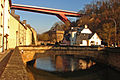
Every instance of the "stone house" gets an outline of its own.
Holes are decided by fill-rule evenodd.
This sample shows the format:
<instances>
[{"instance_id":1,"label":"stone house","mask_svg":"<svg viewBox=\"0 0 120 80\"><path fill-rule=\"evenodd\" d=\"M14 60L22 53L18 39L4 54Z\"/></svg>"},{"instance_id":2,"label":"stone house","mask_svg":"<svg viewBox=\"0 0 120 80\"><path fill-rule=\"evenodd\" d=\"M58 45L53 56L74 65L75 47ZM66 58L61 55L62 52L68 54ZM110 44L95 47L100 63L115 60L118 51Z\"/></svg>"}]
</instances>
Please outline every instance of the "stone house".
<instances>
[{"instance_id":1,"label":"stone house","mask_svg":"<svg viewBox=\"0 0 120 80\"><path fill-rule=\"evenodd\" d=\"M27 45L31 45L33 41L37 44L37 34L35 30L31 27L26 24L23 24L20 20L20 16L15 14L15 11L13 10L12 9L10 14L10 12L11 0L0 0L0 5L1 3L0 8L0 52L4 52L6 50L10 48L15 48L17 46Z\"/></svg>"},{"instance_id":2,"label":"stone house","mask_svg":"<svg viewBox=\"0 0 120 80\"><path fill-rule=\"evenodd\" d=\"M18 19L19 17L18 18L13 16L13 14L10 15L10 19L9 24L10 22L9 26L9 30L8 43L8 47L11 48L15 48L17 46L25 45L26 43L26 30L27 30L26 26L21 23Z\"/></svg>"},{"instance_id":3,"label":"stone house","mask_svg":"<svg viewBox=\"0 0 120 80\"><path fill-rule=\"evenodd\" d=\"M98 33L92 33L92 32L87 26L86 24L84 29L83 29L79 32L77 32L76 36L76 40L75 45L80 46L88 46L97 45L101 45L101 41L102 41L98 35L96 34Z\"/></svg>"},{"instance_id":4,"label":"stone house","mask_svg":"<svg viewBox=\"0 0 120 80\"><path fill-rule=\"evenodd\" d=\"M54 39L51 41L55 42L53 43L60 42L63 40L64 36L64 31L60 30L52 30L50 34L50 37Z\"/></svg>"},{"instance_id":5,"label":"stone house","mask_svg":"<svg viewBox=\"0 0 120 80\"><path fill-rule=\"evenodd\" d=\"M76 45L81 46L88 46L97 45L101 45L101 40L97 34L97 33L88 34L82 33L80 34L78 34L76 40Z\"/></svg>"},{"instance_id":6,"label":"stone house","mask_svg":"<svg viewBox=\"0 0 120 80\"><path fill-rule=\"evenodd\" d=\"M11 10L10 18L9 25L9 30L8 43L8 47L11 48L15 48L16 46L31 45L34 43L34 45L37 40L37 34L35 30L28 24L27 25L26 20L23 20L21 23L20 18L20 16L15 14L15 11L13 10Z\"/></svg>"},{"instance_id":7,"label":"stone house","mask_svg":"<svg viewBox=\"0 0 120 80\"><path fill-rule=\"evenodd\" d=\"M59 42L63 40L64 36L64 31L56 31L56 41Z\"/></svg>"}]
</instances>

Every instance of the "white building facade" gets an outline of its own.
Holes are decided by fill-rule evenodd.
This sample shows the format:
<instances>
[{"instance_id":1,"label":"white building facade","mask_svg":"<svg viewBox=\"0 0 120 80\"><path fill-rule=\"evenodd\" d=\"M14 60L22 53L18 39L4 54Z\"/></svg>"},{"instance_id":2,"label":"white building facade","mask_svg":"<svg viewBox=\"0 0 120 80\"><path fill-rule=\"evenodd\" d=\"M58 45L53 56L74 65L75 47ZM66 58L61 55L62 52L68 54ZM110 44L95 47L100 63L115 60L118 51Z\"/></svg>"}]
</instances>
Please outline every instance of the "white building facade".
<instances>
[{"instance_id":1,"label":"white building facade","mask_svg":"<svg viewBox=\"0 0 120 80\"><path fill-rule=\"evenodd\" d=\"M0 52L1 52L8 49L8 45L7 47L8 43L9 30L9 26L10 14L10 10L11 0L0 0L0 5L1 3L0 8Z\"/></svg>"},{"instance_id":2,"label":"white building facade","mask_svg":"<svg viewBox=\"0 0 120 80\"><path fill-rule=\"evenodd\" d=\"M76 43L76 35L77 31L71 31L70 44L71 45L75 45Z\"/></svg>"},{"instance_id":3,"label":"white building facade","mask_svg":"<svg viewBox=\"0 0 120 80\"><path fill-rule=\"evenodd\" d=\"M94 33L94 34L89 40L89 46L96 45L101 45L101 41L102 41L97 34L98 33Z\"/></svg>"},{"instance_id":4,"label":"white building facade","mask_svg":"<svg viewBox=\"0 0 120 80\"><path fill-rule=\"evenodd\" d=\"M79 46L90 46L101 45L101 41L102 41L98 35L96 34L98 33L92 33L92 32L87 26L86 24L85 27L85 28L78 33L76 37L76 45Z\"/></svg>"}]
</instances>

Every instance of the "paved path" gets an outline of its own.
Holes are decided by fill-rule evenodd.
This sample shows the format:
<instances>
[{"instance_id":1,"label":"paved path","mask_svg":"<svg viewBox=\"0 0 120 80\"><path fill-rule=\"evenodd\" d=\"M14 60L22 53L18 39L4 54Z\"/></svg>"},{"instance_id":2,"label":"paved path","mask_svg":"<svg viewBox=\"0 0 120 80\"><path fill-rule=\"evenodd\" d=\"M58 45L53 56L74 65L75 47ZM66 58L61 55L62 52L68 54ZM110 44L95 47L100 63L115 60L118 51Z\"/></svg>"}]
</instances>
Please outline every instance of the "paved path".
<instances>
[{"instance_id":1,"label":"paved path","mask_svg":"<svg viewBox=\"0 0 120 80\"><path fill-rule=\"evenodd\" d=\"M8 63L4 71L1 76L0 80L29 80L27 71L26 70L24 65L20 54L18 48L16 48L12 54L9 61L8 62Z\"/></svg>"},{"instance_id":2,"label":"paved path","mask_svg":"<svg viewBox=\"0 0 120 80\"><path fill-rule=\"evenodd\" d=\"M0 77L3 72L6 66L11 55L12 50L7 50L7 51L0 53Z\"/></svg>"}]
</instances>

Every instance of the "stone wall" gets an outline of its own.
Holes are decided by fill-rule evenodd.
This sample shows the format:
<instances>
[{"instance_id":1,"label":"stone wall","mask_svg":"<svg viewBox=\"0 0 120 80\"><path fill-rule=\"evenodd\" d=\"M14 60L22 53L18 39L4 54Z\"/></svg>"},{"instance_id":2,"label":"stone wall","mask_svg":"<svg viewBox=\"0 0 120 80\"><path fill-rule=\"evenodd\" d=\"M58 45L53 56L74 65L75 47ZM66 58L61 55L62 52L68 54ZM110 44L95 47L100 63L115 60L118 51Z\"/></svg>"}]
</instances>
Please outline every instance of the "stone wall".
<instances>
[{"instance_id":1,"label":"stone wall","mask_svg":"<svg viewBox=\"0 0 120 80\"><path fill-rule=\"evenodd\" d=\"M22 56L22 58L24 62L25 63L34 59L39 58L40 54L44 54L42 53L50 55L67 54L72 54L84 56L97 57L100 52L102 53L104 51L99 51L98 48L84 47L61 47L47 46L38 46L34 47L36 46L21 47L23 46L19 47L20 52Z\"/></svg>"},{"instance_id":2,"label":"stone wall","mask_svg":"<svg viewBox=\"0 0 120 80\"><path fill-rule=\"evenodd\" d=\"M23 46L19 47L20 53L22 54L22 58L24 62L25 63L34 59L39 58L40 55L43 54L54 55L69 54L79 55L88 57L92 57L93 59L94 60L101 63L109 65L112 67L113 67L118 70L120 70L120 49L116 48L110 49L112 48L104 48L106 49L100 48L84 47L74 47L76 46L72 47L62 47L46 46L35 46L37 47L33 46L25 47L26 46L22 47Z\"/></svg>"},{"instance_id":3,"label":"stone wall","mask_svg":"<svg viewBox=\"0 0 120 80\"><path fill-rule=\"evenodd\" d=\"M115 68L116 69L120 71L120 48L108 48L106 51L106 53L108 57L107 56L108 65L110 65L110 66Z\"/></svg>"},{"instance_id":4,"label":"stone wall","mask_svg":"<svg viewBox=\"0 0 120 80\"><path fill-rule=\"evenodd\" d=\"M9 48L15 48L16 46L25 45L26 43L25 44L26 37L25 39L26 35L26 29L24 25L11 15L10 16L10 22L9 27L10 29L9 30L8 43Z\"/></svg>"}]
</instances>

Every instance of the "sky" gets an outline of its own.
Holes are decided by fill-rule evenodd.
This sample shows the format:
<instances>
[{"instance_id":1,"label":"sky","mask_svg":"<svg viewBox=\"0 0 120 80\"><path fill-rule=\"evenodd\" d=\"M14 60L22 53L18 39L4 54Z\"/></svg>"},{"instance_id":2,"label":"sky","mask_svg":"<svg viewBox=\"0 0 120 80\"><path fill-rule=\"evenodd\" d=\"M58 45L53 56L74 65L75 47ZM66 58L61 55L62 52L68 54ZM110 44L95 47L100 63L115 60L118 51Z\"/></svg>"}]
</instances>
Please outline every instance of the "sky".
<instances>
[{"instance_id":1,"label":"sky","mask_svg":"<svg viewBox=\"0 0 120 80\"><path fill-rule=\"evenodd\" d=\"M92 0L12 0L12 4L18 4L29 5L43 7L53 8L57 9L61 9L65 10L74 11L79 12L77 11L84 10L82 9L86 6L85 5L90 3L94 1ZM33 27L37 32L37 33L41 34L42 33L49 30L54 24L55 23L60 21L56 16L45 14L35 13L31 12L23 11L16 10L15 13L18 15L20 15L20 19L21 21L23 20L27 20L27 24L30 24L32 28ZM68 19L76 20L76 18L68 17Z\"/></svg>"}]
</instances>

